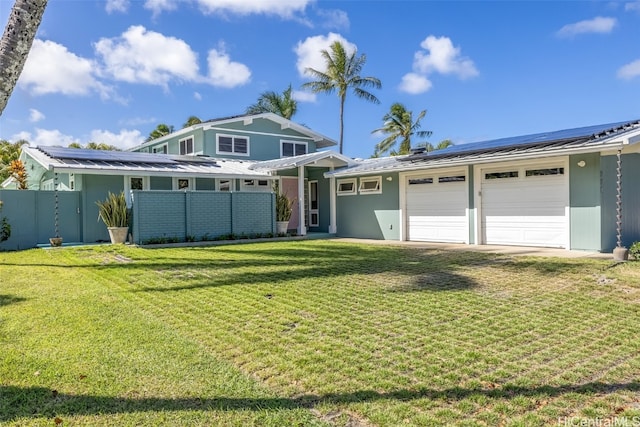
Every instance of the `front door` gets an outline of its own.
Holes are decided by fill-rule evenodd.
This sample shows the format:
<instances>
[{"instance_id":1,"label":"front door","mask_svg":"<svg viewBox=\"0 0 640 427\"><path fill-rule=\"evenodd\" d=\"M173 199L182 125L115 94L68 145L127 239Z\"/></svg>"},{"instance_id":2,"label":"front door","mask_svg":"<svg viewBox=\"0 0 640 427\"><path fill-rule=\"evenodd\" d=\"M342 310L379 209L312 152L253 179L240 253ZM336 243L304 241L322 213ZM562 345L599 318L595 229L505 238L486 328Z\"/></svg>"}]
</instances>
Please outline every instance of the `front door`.
<instances>
[{"instance_id":1,"label":"front door","mask_svg":"<svg viewBox=\"0 0 640 427\"><path fill-rule=\"evenodd\" d=\"M309 227L319 227L319 210L318 187L318 181L308 181L308 216L309 220L308 223Z\"/></svg>"}]
</instances>

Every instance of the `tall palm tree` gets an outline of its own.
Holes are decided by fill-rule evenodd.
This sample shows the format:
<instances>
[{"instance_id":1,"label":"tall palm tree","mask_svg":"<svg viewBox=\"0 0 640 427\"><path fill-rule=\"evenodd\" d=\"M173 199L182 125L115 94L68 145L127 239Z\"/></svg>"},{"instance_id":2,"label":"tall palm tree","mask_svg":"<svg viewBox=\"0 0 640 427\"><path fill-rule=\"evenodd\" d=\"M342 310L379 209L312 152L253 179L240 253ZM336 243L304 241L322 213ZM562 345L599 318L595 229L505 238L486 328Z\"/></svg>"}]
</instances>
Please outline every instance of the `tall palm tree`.
<instances>
[{"instance_id":1,"label":"tall palm tree","mask_svg":"<svg viewBox=\"0 0 640 427\"><path fill-rule=\"evenodd\" d=\"M162 124L158 124L156 128L152 131L146 140L147 142L161 137L169 134L173 132L174 131L174 127L173 126L161 123Z\"/></svg>"},{"instance_id":2,"label":"tall palm tree","mask_svg":"<svg viewBox=\"0 0 640 427\"><path fill-rule=\"evenodd\" d=\"M0 42L0 116L3 111L22 71L47 4L47 0L16 0L9 15L9 18Z\"/></svg>"},{"instance_id":3,"label":"tall palm tree","mask_svg":"<svg viewBox=\"0 0 640 427\"><path fill-rule=\"evenodd\" d=\"M321 54L326 64L326 72L307 67L305 71L318 80L305 83L302 87L310 90L314 93L330 93L337 92L339 98L340 108L339 152L343 154L344 106L347 92L351 87L355 96L377 104L381 103L376 96L364 89L369 88L380 89L382 85L379 79L372 77L365 77L359 76L366 61L366 54L356 56L357 52L347 53L343 44L339 40L331 44L330 50L322 50Z\"/></svg>"},{"instance_id":4,"label":"tall palm tree","mask_svg":"<svg viewBox=\"0 0 640 427\"><path fill-rule=\"evenodd\" d=\"M420 122L426 115L426 110L422 110L414 122L412 111L408 111L404 105L400 103L394 103L391 107L389 112L383 116L384 124L383 128L375 129L372 133L380 132L389 135L375 146L375 152L379 155L389 151L397 143L398 139L402 139L397 153L393 152L392 154L409 154L411 150L411 137L414 135L421 138L429 137L432 133L431 131L417 130L421 127Z\"/></svg>"},{"instance_id":5,"label":"tall palm tree","mask_svg":"<svg viewBox=\"0 0 640 427\"><path fill-rule=\"evenodd\" d=\"M193 116L189 116L189 117L185 123L183 125L183 129L194 125L202 123L201 119L199 117L192 115Z\"/></svg>"},{"instance_id":6,"label":"tall palm tree","mask_svg":"<svg viewBox=\"0 0 640 427\"><path fill-rule=\"evenodd\" d=\"M249 106L246 110L246 114L258 114L270 112L290 120L294 116L297 111L297 101L292 96L292 87L290 84L287 89L282 92L282 94L272 91L263 92L258 98L257 102Z\"/></svg>"}]
</instances>

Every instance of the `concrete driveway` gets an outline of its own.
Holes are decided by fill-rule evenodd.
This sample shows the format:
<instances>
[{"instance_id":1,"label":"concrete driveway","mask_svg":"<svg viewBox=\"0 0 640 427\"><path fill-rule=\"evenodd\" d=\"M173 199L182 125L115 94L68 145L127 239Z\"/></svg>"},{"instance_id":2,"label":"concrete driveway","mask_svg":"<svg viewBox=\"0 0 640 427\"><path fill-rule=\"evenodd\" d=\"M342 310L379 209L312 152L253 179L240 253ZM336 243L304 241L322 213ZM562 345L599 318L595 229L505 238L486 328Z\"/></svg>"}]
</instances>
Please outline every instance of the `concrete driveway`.
<instances>
[{"instance_id":1,"label":"concrete driveway","mask_svg":"<svg viewBox=\"0 0 640 427\"><path fill-rule=\"evenodd\" d=\"M331 240L358 243L404 246L437 250L458 251L470 251L490 253L506 254L516 256L542 256L547 257L580 258L607 259L613 260L613 255L610 253L604 253L553 248L510 246L488 245L470 245L464 244L442 243L403 241L397 241L366 239L344 238L336 238Z\"/></svg>"}]
</instances>

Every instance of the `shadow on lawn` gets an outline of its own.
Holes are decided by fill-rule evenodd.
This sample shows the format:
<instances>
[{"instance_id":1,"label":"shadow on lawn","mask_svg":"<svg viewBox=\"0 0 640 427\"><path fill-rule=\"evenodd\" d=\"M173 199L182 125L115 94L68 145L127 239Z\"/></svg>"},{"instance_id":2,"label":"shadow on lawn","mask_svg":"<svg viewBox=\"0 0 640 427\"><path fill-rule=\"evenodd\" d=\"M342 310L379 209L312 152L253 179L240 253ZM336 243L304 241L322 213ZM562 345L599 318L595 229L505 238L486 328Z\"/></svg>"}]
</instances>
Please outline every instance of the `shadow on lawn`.
<instances>
[{"instance_id":1,"label":"shadow on lawn","mask_svg":"<svg viewBox=\"0 0 640 427\"><path fill-rule=\"evenodd\" d=\"M26 299L25 298L7 294L0 294L0 307L16 303L25 301Z\"/></svg>"},{"instance_id":2,"label":"shadow on lawn","mask_svg":"<svg viewBox=\"0 0 640 427\"><path fill-rule=\"evenodd\" d=\"M507 385L501 388L483 389L454 388L439 390L424 388L412 390L398 390L384 393L366 390L343 394L339 393L322 395L305 395L295 398L226 398L143 398L139 399L104 396L78 395L63 394L51 389L36 387L25 388L12 386L0 386L0 421L10 421L22 418L110 414L157 411L212 410L224 411L243 410L261 411L266 410L291 410L303 408L312 408L320 403L341 404L382 401L386 400L409 401L419 399L453 401L466 399L471 396L484 396L491 399L511 399L519 397L557 397L566 394L598 395L614 393L620 391L640 392L640 382L635 381L627 383L605 383L597 382L578 385L523 387Z\"/></svg>"}]
</instances>

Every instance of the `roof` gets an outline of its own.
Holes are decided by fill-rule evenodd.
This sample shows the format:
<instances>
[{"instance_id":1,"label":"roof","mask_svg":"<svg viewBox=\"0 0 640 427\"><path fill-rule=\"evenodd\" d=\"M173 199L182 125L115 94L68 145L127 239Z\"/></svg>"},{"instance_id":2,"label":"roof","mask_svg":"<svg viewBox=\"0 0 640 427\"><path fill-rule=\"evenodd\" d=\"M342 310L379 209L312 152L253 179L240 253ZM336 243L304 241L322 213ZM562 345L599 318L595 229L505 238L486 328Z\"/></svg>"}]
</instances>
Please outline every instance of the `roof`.
<instances>
[{"instance_id":1,"label":"roof","mask_svg":"<svg viewBox=\"0 0 640 427\"><path fill-rule=\"evenodd\" d=\"M238 115L209 120L194 125L183 129L178 130L162 137L147 141L142 144L128 150L130 151L137 150L141 148L156 144L181 135L185 135L196 129L201 128L205 130L213 127L236 122L244 122L247 126L257 119L265 119L280 124L281 129L292 129L312 139L316 144L316 148L324 148L337 145L336 141L326 136L314 131L307 127L299 124L273 113L262 113L253 115Z\"/></svg>"},{"instance_id":2,"label":"roof","mask_svg":"<svg viewBox=\"0 0 640 427\"><path fill-rule=\"evenodd\" d=\"M351 165L355 163L352 159L333 151L321 151L302 155L264 161L260 161L251 166L250 169L255 170L272 170L272 171L296 168L300 166L339 167Z\"/></svg>"},{"instance_id":3,"label":"roof","mask_svg":"<svg viewBox=\"0 0 640 427\"><path fill-rule=\"evenodd\" d=\"M255 162L194 156L181 156L121 151L111 151L69 148L53 146L39 146L37 147L23 147L23 154L31 157L46 169L68 173L77 173L107 175L127 175L142 174L150 176L214 177L219 178L258 178L270 175L265 171L254 171L249 168Z\"/></svg>"},{"instance_id":4,"label":"roof","mask_svg":"<svg viewBox=\"0 0 640 427\"><path fill-rule=\"evenodd\" d=\"M375 173L416 170L435 167L454 166L507 160L521 158L535 158L584 152L594 152L613 148L629 142L637 142L640 138L630 141L631 136L640 136L640 120L629 121L526 135L458 145L435 151L401 156L362 160L355 166L325 173L326 176L346 176L363 175Z\"/></svg>"}]
</instances>

